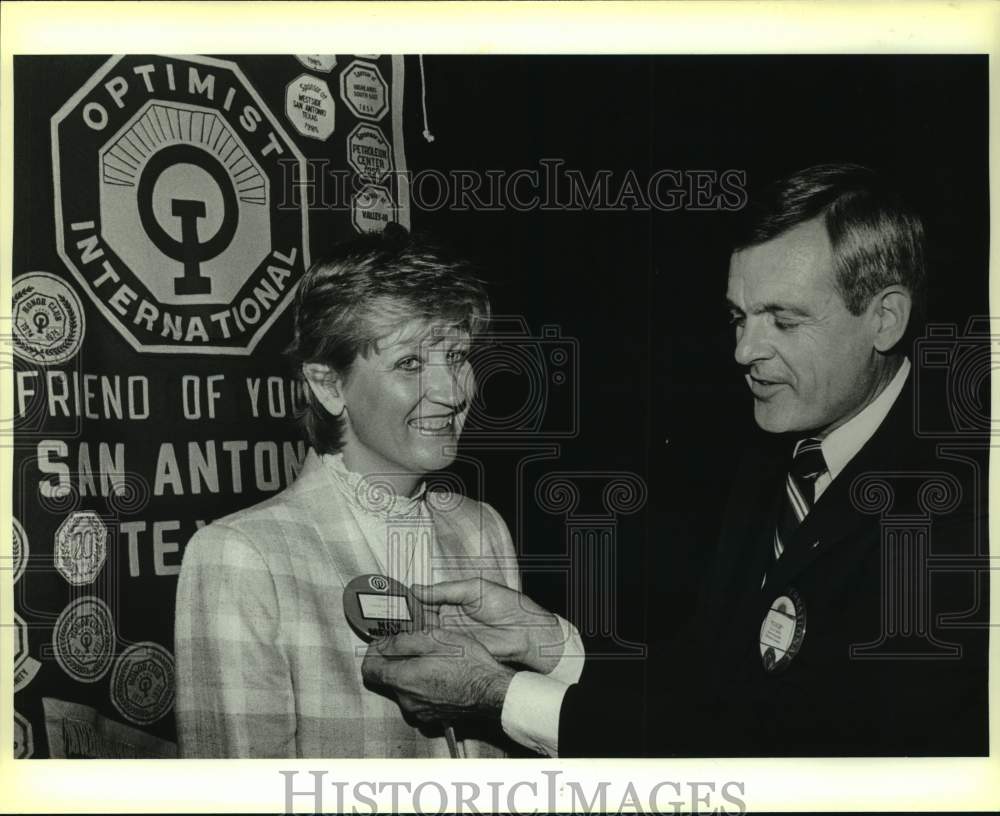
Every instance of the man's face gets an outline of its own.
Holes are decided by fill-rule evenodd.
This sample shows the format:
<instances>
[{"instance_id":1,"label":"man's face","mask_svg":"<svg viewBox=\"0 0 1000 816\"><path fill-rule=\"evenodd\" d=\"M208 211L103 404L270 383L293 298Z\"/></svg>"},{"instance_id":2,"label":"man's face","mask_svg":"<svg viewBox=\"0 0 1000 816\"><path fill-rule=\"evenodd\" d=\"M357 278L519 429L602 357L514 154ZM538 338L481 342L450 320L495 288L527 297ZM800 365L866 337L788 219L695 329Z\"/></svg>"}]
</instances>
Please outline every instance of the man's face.
<instances>
[{"instance_id":1,"label":"man's face","mask_svg":"<svg viewBox=\"0 0 1000 816\"><path fill-rule=\"evenodd\" d=\"M849 312L835 285L833 253L825 226L819 218L800 225L763 244L734 253L730 265L727 296L736 336L735 359L746 368L745 378L754 398L755 421L768 432L827 432L843 424L870 402L878 387L879 360L873 344L875 329L871 306L856 317Z\"/></svg>"}]
</instances>

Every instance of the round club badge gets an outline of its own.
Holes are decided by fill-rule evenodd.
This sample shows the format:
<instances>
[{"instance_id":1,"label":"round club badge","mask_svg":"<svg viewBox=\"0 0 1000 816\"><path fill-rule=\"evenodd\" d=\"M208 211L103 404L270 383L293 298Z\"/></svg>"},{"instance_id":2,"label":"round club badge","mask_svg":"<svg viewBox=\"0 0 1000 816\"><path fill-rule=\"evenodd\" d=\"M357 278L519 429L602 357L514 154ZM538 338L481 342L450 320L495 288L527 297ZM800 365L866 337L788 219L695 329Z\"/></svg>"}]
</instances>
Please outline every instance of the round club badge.
<instances>
[{"instance_id":1,"label":"round club badge","mask_svg":"<svg viewBox=\"0 0 1000 816\"><path fill-rule=\"evenodd\" d=\"M396 221L396 208L391 194L388 188L372 184L365 184L352 198L352 210L351 215L353 225L358 232L364 234L383 231L388 224Z\"/></svg>"},{"instance_id":2,"label":"round club badge","mask_svg":"<svg viewBox=\"0 0 1000 816\"><path fill-rule=\"evenodd\" d=\"M44 364L64 362L76 354L82 343L85 330L85 317L80 299L67 283L56 276L45 272L29 272L20 276L13 282L12 303L12 331L15 353L30 362Z\"/></svg>"},{"instance_id":3,"label":"round club badge","mask_svg":"<svg viewBox=\"0 0 1000 816\"><path fill-rule=\"evenodd\" d=\"M307 74L301 74L286 87L286 115L300 134L320 141L328 139L335 129L335 104L329 87L324 79Z\"/></svg>"},{"instance_id":4,"label":"round club badge","mask_svg":"<svg viewBox=\"0 0 1000 816\"><path fill-rule=\"evenodd\" d=\"M15 583L20 579L25 570L30 551L27 536L21 524L16 517L12 517L13 525L13 579Z\"/></svg>"},{"instance_id":5,"label":"round club badge","mask_svg":"<svg viewBox=\"0 0 1000 816\"><path fill-rule=\"evenodd\" d=\"M393 170L394 163L391 145L377 126L361 123L356 126L349 135L347 141L348 160L352 168L361 176L370 182L379 183Z\"/></svg>"},{"instance_id":6,"label":"round club badge","mask_svg":"<svg viewBox=\"0 0 1000 816\"><path fill-rule=\"evenodd\" d=\"M135 644L124 651L115 664L111 679L111 695L114 706L130 722L140 725L150 724L162 718L173 706L175 694L173 657L165 648L154 642L147 641Z\"/></svg>"},{"instance_id":7,"label":"round club badge","mask_svg":"<svg viewBox=\"0 0 1000 816\"><path fill-rule=\"evenodd\" d=\"M295 55L300 63L313 70L329 73L336 65L336 55Z\"/></svg>"},{"instance_id":8,"label":"round club badge","mask_svg":"<svg viewBox=\"0 0 1000 816\"><path fill-rule=\"evenodd\" d=\"M785 669L800 650L804 639L806 628L806 611L804 603L795 589L789 588L786 593L773 601L762 623L759 638L760 652L764 668L768 672L777 672Z\"/></svg>"},{"instance_id":9,"label":"round club badge","mask_svg":"<svg viewBox=\"0 0 1000 816\"><path fill-rule=\"evenodd\" d=\"M79 586L93 582L104 565L107 553L107 529L100 517L92 511L77 511L70 514L57 530L55 536L55 557L57 569L70 584Z\"/></svg>"},{"instance_id":10,"label":"round club badge","mask_svg":"<svg viewBox=\"0 0 1000 816\"><path fill-rule=\"evenodd\" d=\"M110 668L113 660L115 641L113 619L110 609L104 601L94 596L85 596L74 601L63 610L54 627L52 639L56 660L68 675L83 683L93 683L103 678Z\"/></svg>"},{"instance_id":11,"label":"round club badge","mask_svg":"<svg viewBox=\"0 0 1000 816\"><path fill-rule=\"evenodd\" d=\"M341 97L351 111L359 118L374 121L380 121L389 110L389 87L377 66L355 59L342 73L340 79Z\"/></svg>"},{"instance_id":12,"label":"round club badge","mask_svg":"<svg viewBox=\"0 0 1000 816\"><path fill-rule=\"evenodd\" d=\"M14 718L13 753L14 759L23 759L31 757L34 752L33 730L30 722L18 712L14 711Z\"/></svg>"}]
</instances>

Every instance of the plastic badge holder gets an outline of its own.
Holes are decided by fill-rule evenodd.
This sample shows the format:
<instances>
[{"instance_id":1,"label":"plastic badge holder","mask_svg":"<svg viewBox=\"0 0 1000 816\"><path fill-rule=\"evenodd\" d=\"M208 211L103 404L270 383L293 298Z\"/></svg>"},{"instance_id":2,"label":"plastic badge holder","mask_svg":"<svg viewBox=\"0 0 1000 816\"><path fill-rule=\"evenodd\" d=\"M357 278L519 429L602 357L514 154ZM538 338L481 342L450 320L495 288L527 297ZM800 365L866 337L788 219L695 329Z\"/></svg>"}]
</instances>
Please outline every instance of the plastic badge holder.
<instances>
[{"instance_id":1,"label":"plastic badge holder","mask_svg":"<svg viewBox=\"0 0 1000 816\"><path fill-rule=\"evenodd\" d=\"M356 577L349 582L343 591L343 606L346 619L355 633L365 642L423 628L423 606L404 585L386 576L371 574ZM443 723L444 733L452 758L465 758L464 748L456 738L453 727L447 723Z\"/></svg>"},{"instance_id":2,"label":"plastic badge holder","mask_svg":"<svg viewBox=\"0 0 1000 816\"><path fill-rule=\"evenodd\" d=\"M389 577L373 574L358 576L349 582L343 591L343 608L348 622L356 634L365 642L423 628L423 605L415 599L407 587Z\"/></svg>"}]
</instances>

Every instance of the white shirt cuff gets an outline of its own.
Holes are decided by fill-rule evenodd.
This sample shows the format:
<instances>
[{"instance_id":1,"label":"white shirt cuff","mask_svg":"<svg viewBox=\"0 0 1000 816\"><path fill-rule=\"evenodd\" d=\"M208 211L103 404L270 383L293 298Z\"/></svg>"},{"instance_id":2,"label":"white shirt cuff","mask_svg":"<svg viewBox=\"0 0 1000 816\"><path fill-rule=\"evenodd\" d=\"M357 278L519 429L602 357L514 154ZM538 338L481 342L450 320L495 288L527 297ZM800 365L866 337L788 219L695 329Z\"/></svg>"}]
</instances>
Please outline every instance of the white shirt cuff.
<instances>
[{"instance_id":1,"label":"white shirt cuff","mask_svg":"<svg viewBox=\"0 0 1000 816\"><path fill-rule=\"evenodd\" d=\"M558 756L559 717L563 698L568 687L578 681L584 667L585 653L582 641L576 628L557 615L563 634L563 654L555 668L547 675L529 671L518 672L512 679L505 697L501 715L501 724L505 733L516 742L537 752L552 757Z\"/></svg>"},{"instance_id":2,"label":"white shirt cuff","mask_svg":"<svg viewBox=\"0 0 1000 816\"><path fill-rule=\"evenodd\" d=\"M505 733L518 743L539 753L552 757L558 756L558 740L560 712L563 698L570 684L536 672L522 671L515 674L508 688L501 713L501 724Z\"/></svg>"},{"instance_id":3,"label":"white shirt cuff","mask_svg":"<svg viewBox=\"0 0 1000 816\"><path fill-rule=\"evenodd\" d=\"M559 662L547 676L551 678L569 684L576 683L579 679L583 669L585 658L585 649L576 627L559 616L557 616L563 635L564 648L562 656Z\"/></svg>"}]
</instances>

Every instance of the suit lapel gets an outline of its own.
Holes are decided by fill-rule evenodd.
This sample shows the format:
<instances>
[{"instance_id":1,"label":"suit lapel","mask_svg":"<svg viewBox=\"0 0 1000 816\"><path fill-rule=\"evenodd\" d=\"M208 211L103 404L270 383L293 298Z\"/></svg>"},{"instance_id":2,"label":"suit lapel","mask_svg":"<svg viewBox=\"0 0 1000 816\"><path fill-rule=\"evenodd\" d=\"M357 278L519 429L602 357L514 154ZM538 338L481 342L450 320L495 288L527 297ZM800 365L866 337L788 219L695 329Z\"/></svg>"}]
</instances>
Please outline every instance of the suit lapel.
<instances>
[{"instance_id":1,"label":"suit lapel","mask_svg":"<svg viewBox=\"0 0 1000 816\"><path fill-rule=\"evenodd\" d=\"M710 593L721 615L717 625L719 633L726 632L733 645L724 651L729 654L754 645L759 624L757 609L761 596L761 580L771 564L776 500L784 474L784 441L763 438L761 448L749 454L740 472L743 484L737 486L737 501L731 505L723 526L724 548ZM769 575L767 585L773 584Z\"/></svg>"},{"instance_id":2,"label":"suit lapel","mask_svg":"<svg viewBox=\"0 0 1000 816\"><path fill-rule=\"evenodd\" d=\"M874 524L875 518L860 515L852 506L849 493L851 481L864 470L852 461L834 480L786 545L783 555L771 568L768 579L768 588L781 589L827 551L838 546L861 526Z\"/></svg>"},{"instance_id":3,"label":"suit lapel","mask_svg":"<svg viewBox=\"0 0 1000 816\"><path fill-rule=\"evenodd\" d=\"M327 466L317 454L310 450L299 476L292 487L296 500L304 505L304 518L312 519L315 531L342 586L359 575L381 573L379 562L371 550L347 503Z\"/></svg>"},{"instance_id":4,"label":"suit lapel","mask_svg":"<svg viewBox=\"0 0 1000 816\"><path fill-rule=\"evenodd\" d=\"M786 545L785 553L772 568L773 580L769 574L768 587L779 590L830 549L844 546L848 539L870 546L875 542L857 534L861 528L878 526L878 516L861 513L851 495L852 483L865 472L881 470L891 461L896 466L901 466L912 443L908 447L903 430L908 427L912 404L912 389L908 381L886 418L870 439L831 483Z\"/></svg>"}]
</instances>

